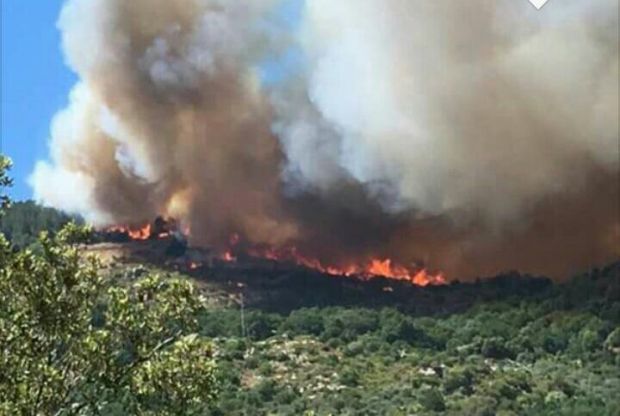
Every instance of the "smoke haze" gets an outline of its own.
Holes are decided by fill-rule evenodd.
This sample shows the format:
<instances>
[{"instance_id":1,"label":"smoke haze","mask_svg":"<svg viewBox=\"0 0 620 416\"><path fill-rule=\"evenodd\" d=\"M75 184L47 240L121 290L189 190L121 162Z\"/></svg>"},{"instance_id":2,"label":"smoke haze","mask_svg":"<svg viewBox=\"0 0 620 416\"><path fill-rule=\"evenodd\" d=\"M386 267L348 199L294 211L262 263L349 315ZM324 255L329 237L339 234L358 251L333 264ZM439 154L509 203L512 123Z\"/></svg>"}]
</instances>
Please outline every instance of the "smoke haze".
<instances>
[{"instance_id":1,"label":"smoke haze","mask_svg":"<svg viewBox=\"0 0 620 416\"><path fill-rule=\"evenodd\" d=\"M190 229L193 242L224 248L234 233L251 244L294 247L327 263L338 264L380 256L445 271L449 277L469 278L514 269L559 277L620 256L618 110L618 3L614 0L552 0L539 12L525 0L486 0L430 2L425 0L305 0L300 25L293 30L277 17L282 0L67 0L59 20L66 62L81 78L72 91L69 106L56 116L51 127L50 160L39 162L30 178L36 199L57 208L81 214L97 226L144 223L159 214L174 216ZM302 52L298 68L277 82L263 83L260 74L265 62L279 59L292 49Z\"/></svg>"}]
</instances>

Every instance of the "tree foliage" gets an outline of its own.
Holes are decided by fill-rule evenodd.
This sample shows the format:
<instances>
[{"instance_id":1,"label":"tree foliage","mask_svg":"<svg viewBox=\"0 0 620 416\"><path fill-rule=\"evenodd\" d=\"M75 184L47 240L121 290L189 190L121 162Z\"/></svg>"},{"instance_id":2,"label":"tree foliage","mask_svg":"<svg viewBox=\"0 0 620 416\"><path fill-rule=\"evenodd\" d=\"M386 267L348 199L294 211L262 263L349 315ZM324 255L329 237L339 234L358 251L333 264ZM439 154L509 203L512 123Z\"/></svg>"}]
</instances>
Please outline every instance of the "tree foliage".
<instances>
[{"instance_id":1,"label":"tree foliage","mask_svg":"<svg viewBox=\"0 0 620 416\"><path fill-rule=\"evenodd\" d=\"M81 242L89 236L89 230L71 223L60 231L42 234L31 250L17 247L0 235L0 415L84 415L333 415L620 415L620 379L620 263L593 270L562 284L511 273L473 283L421 289L389 282L394 291L383 291L386 281L356 282L318 276L304 271L285 271L287 279L272 279L275 271L210 273L197 289L187 277L169 278L150 266L117 264L107 269L81 252ZM246 278L244 310L234 300L239 289L230 279Z\"/></svg>"},{"instance_id":2,"label":"tree foliage","mask_svg":"<svg viewBox=\"0 0 620 416\"><path fill-rule=\"evenodd\" d=\"M53 236L43 232L38 241L40 249L35 252L28 249L18 250L0 233L0 380L0 415L77 415L110 414L178 415L203 414L213 402L217 389L212 343L194 334L198 328L198 315L204 312L204 301L190 282L158 276L147 276L128 283L104 278L98 259L82 255L80 243L89 235L89 229L71 223Z\"/></svg>"},{"instance_id":3,"label":"tree foliage","mask_svg":"<svg viewBox=\"0 0 620 416\"><path fill-rule=\"evenodd\" d=\"M8 173L12 166L12 163L10 159L1 154L0 155L0 217L10 205L10 197L6 194L6 190L12 186L13 182Z\"/></svg>"},{"instance_id":4,"label":"tree foliage","mask_svg":"<svg viewBox=\"0 0 620 416\"><path fill-rule=\"evenodd\" d=\"M101 277L99 263L93 258L83 260L76 242L83 238L84 228L70 224L54 238L44 234L39 241L43 249L40 255L27 250L15 252L4 237L0 236L0 348L3 352L0 362L0 409L10 414L95 414L113 409L142 414L189 414L203 410L211 403L216 392L212 344L194 334L197 327L197 314L203 310L203 303L192 284L186 281L149 276L125 285L112 285Z\"/></svg>"},{"instance_id":5,"label":"tree foliage","mask_svg":"<svg viewBox=\"0 0 620 416\"><path fill-rule=\"evenodd\" d=\"M245 310L255 326L269 328L259 336L241 337L239 326L240 310L215 308L201 321L201 331L215 338L221 352L222 382L226 388L218 403L219 414L234 415L257 414L297 415L311 410L318 415L409 415L530 415L618 415L620 408L616 396L620 386L620 318L617 291L620 263L578 277L563 284L555 285L544 292L513 297L506 295L520 290L516 282L498 287L494 279L475 285L454 287L462 293L475 288L481 299L460 312L422 316L407 312L396 302L394 307L366 308L357 306L299 307L288 313L267 313L250 308Z\"/></svg>"},{"instance_id":6,"label":"tree foliage","mask_svg":"<svg viewBox=\"0 0 620 416\"><path fill-rule=\"evenodd\" d=\"M0 230L11 243L20 248L24 248L36 243L39 235L42 231L46 231L50 233L55 233L59 231L66 225L71 222L81 223L81 219L72 217L57 210L52 208L43 207L32 201L13 202L0 219Z\"/></svg>"}]
</instances>

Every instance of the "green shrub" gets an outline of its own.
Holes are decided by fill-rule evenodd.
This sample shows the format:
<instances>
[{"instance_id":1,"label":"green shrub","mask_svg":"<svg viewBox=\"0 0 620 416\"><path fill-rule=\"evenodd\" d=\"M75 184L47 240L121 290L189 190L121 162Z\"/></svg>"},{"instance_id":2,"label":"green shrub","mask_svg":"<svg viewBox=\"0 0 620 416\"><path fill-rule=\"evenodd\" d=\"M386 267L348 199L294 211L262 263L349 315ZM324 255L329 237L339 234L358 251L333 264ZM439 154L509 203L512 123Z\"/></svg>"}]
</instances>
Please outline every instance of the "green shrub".
<instances>
[{"instance_id":1,"label":"green shrub","mask_svg":"<svg viewBox=\"0 0 620 416\"><path fill-rule=\"evenodd\" d=\"M320 310L316 308L303 308L292 312L283 322L281 326L281 330L295 335L311 335L318 336L324 331L323 316Z\"/></svg>"},{"instance_id":2,"label":"green shrub","mask_svg":"<svg viewBox=\"0 0 620 416\"><path fill-rule=\"evenodd\" d=\"M515 358L515 353L505 344L507 344L505 339L501 337L494 337L492 338L488 338L483 340L481 348L481 353L484 357L496 359Z\"/></svg>"},{"instance_id":3,"label":"green shrub","mask_svg":"<svg viewBox=\"0 0 620 416\"><path fill-rule=\"evenodd\" d=\"M422 392L420 400L420 403L426 410L438 412L442 412L446 410L446 406L445 401L443 396L439 390L435 388L431 388Z\"/></svg>"}]
</instances>

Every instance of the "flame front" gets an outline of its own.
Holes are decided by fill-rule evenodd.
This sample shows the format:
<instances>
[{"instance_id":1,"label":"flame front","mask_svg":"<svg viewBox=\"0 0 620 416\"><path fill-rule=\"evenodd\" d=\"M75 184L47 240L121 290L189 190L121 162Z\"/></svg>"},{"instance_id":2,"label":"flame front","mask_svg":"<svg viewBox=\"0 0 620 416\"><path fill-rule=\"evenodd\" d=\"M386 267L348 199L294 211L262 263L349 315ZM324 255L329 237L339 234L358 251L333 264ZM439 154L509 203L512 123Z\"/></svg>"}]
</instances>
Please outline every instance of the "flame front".
<instances>
[{"instance_id":1,"label":"flame front","mask_svg":"<svg viewBox=\"0 0 620 416\"><path fill-rule=\"evenodd\" d=\"M103 231L111 233L125 234L131 241L145 241L151 239L165 239L171 236L174 227L163 229L158 229L150 223L138 226L129 226L119 225L107 228Z\"/></svg>"},{"instance_id":2,"label":"flame front","mask_svg":"<svg viewBox=\"0 0 620 416\"><path fill-rule=\"evenodd\" d=\"M442 273L434 273L424 268L415 266L407 267L389 258L383 258L379 257L345 263L339 265L327 264L317 258L302 253L295 247L276 248L265 246L252 246L248 247L238 234L232 234L228 241L228 248L220 252L217 258L226 263L235 263L244 258L262 259L282 263L292 264L333 276L354 277L364 279L370 279L380 277L396 280L407 281L417 286L444 285L447 281ZM137 227L125 226L116 226L106 229L107 232L125 234L133 241L143 241L151 239L165 239L171 236L177 227L174 220L170 219L166 221L167 226L163 228L149 224ZM188 270L195 270L202 266L196 262L191 262L187 264ZM190 232L189 227L182 227L184 233L187 237Z\"/></svg>"},{"instance_id":3,"label":"flame front","mask_svg":"<svg viewBox=\"0 0 620 416\"><path fill-rule=\"evenodd\" d=\"M146 225L138 228L126 226L116 226L105 229L105 232L126 234L131 240L138 241L148 240L151 236L151 224Z\"/></svg>"},{"instance_id":4,"label":"flame front","mask_svg":"<svg viewBox=\"0 0 620 416\"><path fill-rule=\"evenodd\" d=\"M297 248L293 247L280 249L260 247L252 247L244 251L249 257L293 264L334 276L354 277L366 279L381 277L395 280L408 281L415 285L424 287L429 286L445 285L447 282L445 276L441 273L433 273L424 268L416 267L409 268L395 262L391 259L374 258L369 260L357 263L353 262L343 266L327 265L315 258L303 255ZM230 241L233 247L223 252L219 257L223 262L238 262L236 245L240 242L239 237L235 235Z\"/></svg>"}]
</instances>

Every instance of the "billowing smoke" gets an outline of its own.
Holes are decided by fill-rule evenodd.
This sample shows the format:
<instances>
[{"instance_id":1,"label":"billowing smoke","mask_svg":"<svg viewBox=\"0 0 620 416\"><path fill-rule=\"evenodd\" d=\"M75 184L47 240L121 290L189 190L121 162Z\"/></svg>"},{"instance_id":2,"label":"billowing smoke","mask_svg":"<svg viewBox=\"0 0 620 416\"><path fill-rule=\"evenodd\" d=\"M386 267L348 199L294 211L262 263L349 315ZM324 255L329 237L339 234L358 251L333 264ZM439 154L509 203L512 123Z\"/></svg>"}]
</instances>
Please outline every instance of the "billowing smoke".
<instances>
[{"instance_id":1,"label":"billowing smoke","mask_svg":"<svg viewBox=\"0 0 620 416\"><path fill-rule=\"evenodd\" d=\"M66 109L56 116L51 129L51 162L39 162L31 178L37 200L79 214L98 225L142 223L161 213L181 219L197 243L223 247L233 233L250 243L293 247L326 263L341 264L374 256L425 265L462 279L512 269L561 276L620 256L618 113L618 4L616 0L552 0L539 12L525 0L428 1L424 0L305 0L299 28L281 24L278 11L284 0L68 0L59 21L67 62L80 78ZM264 83L259 76L264 67L292 50L301 52L297 68L275 82Z\"/></svg>"},{"instance_id":2,"label":"billowing smoke","mask_svg":"<svg viewBox=\"0 0 620 416\"><path fill-rule=\"evenodd\" d=\"M68 64L80 75L80 82L72 93L70 106L57 116L52 127L52 166L42 163L37 166L32 179L37 198L63 209L80 212L96 224L147 222L158 214L168 214L180 218L192 228L192 233L206 242L226 241L231 230L235 229L256 241L278 243L295 234L295 224L277 223L283 217L278 198L281 155L277 141L271 132L272 112L260 86L256 71L261 60L276 45L275 32L266 33L274 0L244 2L185 0L86 0L66 2L59 23ZM71 184L73 189L58 192Z\"/></svg>"}]
</instances>

